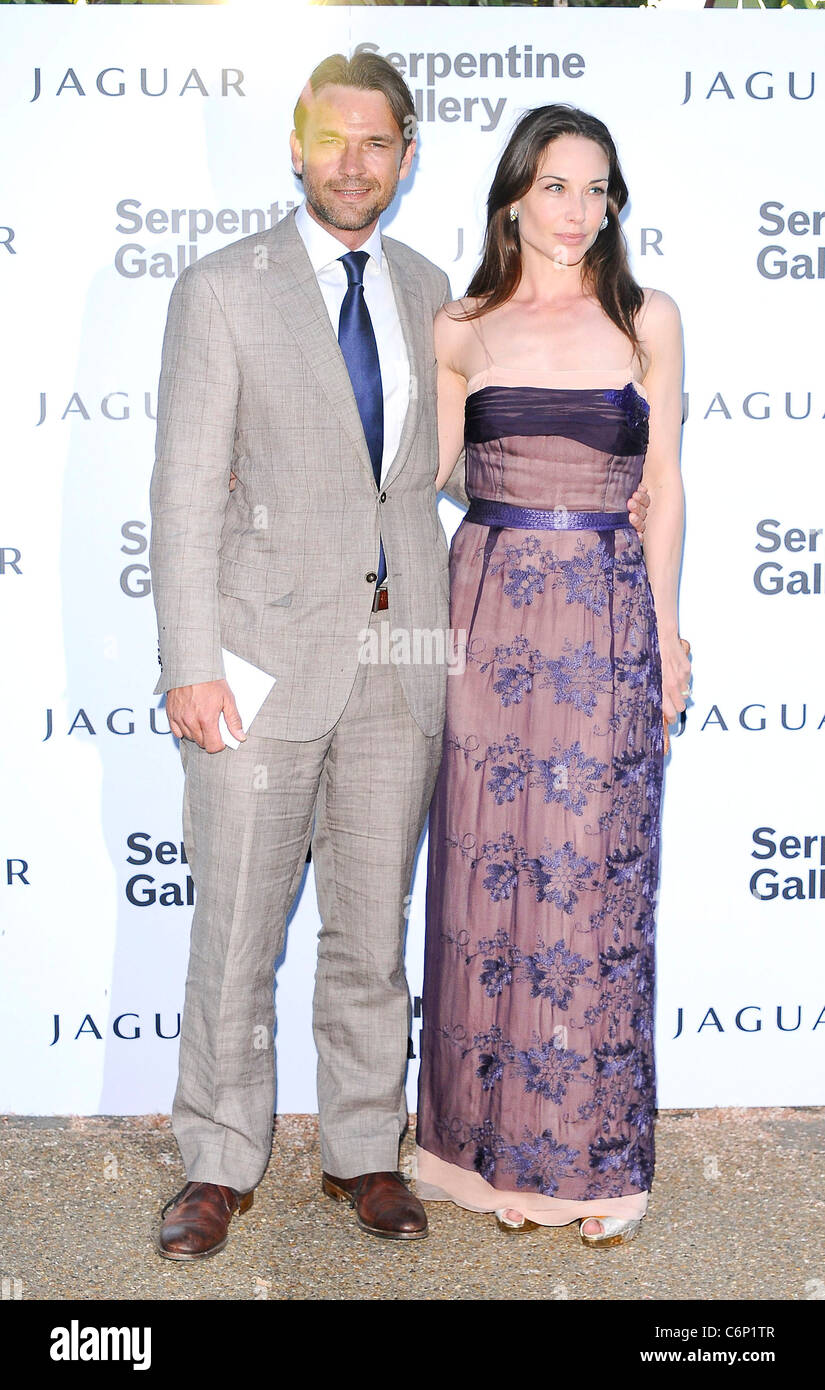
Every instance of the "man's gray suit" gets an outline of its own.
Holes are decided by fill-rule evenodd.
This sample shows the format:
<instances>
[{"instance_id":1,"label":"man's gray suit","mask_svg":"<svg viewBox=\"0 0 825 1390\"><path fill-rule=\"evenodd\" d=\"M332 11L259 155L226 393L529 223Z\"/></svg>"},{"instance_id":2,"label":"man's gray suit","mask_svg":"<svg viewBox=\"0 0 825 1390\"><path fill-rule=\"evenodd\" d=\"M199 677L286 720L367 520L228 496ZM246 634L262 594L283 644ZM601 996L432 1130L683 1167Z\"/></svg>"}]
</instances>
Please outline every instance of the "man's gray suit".
<instances>
[{"instance_id":1,"label":"man's gray suit","mask_svg":"<svg viewBox=\"0 0 825 1390\"><path fill-rule=\"evenodd\" d=\"M377 487L350 380L310 261L291 215L278 225L207 256L180 274L170 301L160 381L150 560L158 619L161 674L155 693L223 677L222 646L275 675L276 683L241 748L210 754L188 739L180 744L186 774L184 837L197 889L173 1122L189 1178L248 1190L258 1182L268 1162L274 1094L272 980L288 912L311 838L322 923L314 1004L323 1169L343 1178L396 1168L398 1139L406 1117L402 1091L410 1006L403 965L404 900L439 761L446 685L443 663L367 664L359 660L360 636L368 626L432 630L448 626L448 554L436 509L435 364L431 321L450 288L442 272L402 243L382 239L410 364L410 400L396 457ZM387 558L389 610L372 614L380 530Z\"/></svg>"}]
</instances>

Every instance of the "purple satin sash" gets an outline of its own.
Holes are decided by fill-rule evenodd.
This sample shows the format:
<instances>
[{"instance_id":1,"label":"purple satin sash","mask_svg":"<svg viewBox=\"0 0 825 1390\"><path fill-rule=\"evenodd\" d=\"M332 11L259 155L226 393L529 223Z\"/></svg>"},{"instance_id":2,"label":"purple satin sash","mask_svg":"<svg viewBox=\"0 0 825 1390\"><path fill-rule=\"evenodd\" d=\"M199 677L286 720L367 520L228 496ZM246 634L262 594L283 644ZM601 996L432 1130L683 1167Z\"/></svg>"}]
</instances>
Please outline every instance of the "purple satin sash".
<instances>
[{"instance_id":1,"label":"purple satin sash","mask_svg":"<svg viewBox=\"0 0 825 1390\"><path fill-rule=\"evenodd\" d=\"M466 520L471 523L499 528L558 530L588 530L603 531L631 527L628 513L615 513L568 510L562 507L551 510L520 507L487 499L471 498Z\"/></svg>"}]
</instances>

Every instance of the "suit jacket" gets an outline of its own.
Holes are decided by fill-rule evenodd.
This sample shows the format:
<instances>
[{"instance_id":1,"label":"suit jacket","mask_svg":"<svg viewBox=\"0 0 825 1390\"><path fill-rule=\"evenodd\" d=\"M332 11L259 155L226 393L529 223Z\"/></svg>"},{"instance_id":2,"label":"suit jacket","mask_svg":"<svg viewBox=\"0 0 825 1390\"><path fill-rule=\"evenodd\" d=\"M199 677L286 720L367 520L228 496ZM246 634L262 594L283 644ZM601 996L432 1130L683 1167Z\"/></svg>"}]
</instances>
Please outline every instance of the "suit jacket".
<instances>
[{"instance_id":1,"label":"suit jacket","mask_svg":"<svg viewBox=\"0 0 825 1390\"><path fill-rule=\"evenodd\" d=\"M410 363L410 394L400 445L378 489L349 376L304 244L290 215L273 228L236 241L183 270L174 287L168 311L159 388L156 460L151 485L152 527L150 562L158 621L161 676L154 693L223 677L222 646L276 676L276 683L255 722L256 733L289 740L313 740L333 727L346 703L358 669L359 635L370 621L380 530L386 555L392 629L444 630L448 624L448 551L437 514L434 481L437 463L433 316L450 292L445 274L402 242L382 238ZM411 713L424 734L438 734L443 724L447 670L410 639L410 663L398 664L399 675ZM228 491L230 468L239 481ZM460 480L450 490L461 497Z\"/></svg>"}]
</instances>

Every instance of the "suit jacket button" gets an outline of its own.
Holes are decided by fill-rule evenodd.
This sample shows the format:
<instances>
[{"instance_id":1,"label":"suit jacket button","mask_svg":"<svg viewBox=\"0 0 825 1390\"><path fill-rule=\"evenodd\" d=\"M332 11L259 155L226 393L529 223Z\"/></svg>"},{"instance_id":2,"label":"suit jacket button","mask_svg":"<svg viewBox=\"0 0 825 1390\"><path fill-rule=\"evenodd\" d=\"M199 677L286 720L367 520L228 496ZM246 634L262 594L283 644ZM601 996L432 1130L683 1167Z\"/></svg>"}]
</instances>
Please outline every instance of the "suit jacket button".
<instances>
[{"instance_id":1,"label":"suit jacket button","mask_svg":"<svg viewBox=\"0 0 825 1390\"><path fill-rule=\"evenodd\" d=\"M386 501L386 492L382 492L379 499L382 504Z\"/></svg>"},{"instance_id":2,"label":"suit jacket button","mask_svg":"<svg viewBox=\"0 0 825 1390\"><path fill-rule=\"evenodd\" d=\"M377 579L377 573L371 571L366 574L365 578L368 583L375 583Z\"/></svg>"}]
</instances>

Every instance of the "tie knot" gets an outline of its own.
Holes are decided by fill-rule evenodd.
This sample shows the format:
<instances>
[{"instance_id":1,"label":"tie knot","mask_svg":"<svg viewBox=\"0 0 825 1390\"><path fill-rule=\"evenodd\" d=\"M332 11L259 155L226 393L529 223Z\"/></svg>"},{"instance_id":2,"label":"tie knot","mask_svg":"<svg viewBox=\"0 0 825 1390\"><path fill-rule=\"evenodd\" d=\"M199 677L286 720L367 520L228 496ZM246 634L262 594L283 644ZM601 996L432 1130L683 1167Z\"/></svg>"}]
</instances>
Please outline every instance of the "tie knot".
<instances>
[{"instance_id":1,"label":"tie knot","mask_svg":"<svg viewBox=\"0 0 825 1390\"><path fill-rule=\"evenodd\" d=\"M349 288L362 285L364 270L370 254L360 250L347 253L339 258L344 266L347 276Z\"/></svg>"}]
</instances>

